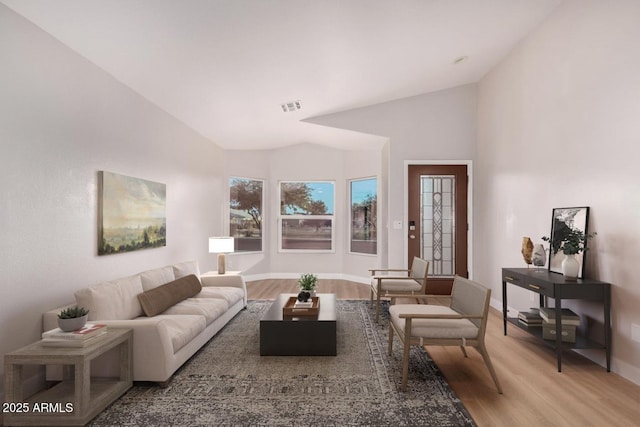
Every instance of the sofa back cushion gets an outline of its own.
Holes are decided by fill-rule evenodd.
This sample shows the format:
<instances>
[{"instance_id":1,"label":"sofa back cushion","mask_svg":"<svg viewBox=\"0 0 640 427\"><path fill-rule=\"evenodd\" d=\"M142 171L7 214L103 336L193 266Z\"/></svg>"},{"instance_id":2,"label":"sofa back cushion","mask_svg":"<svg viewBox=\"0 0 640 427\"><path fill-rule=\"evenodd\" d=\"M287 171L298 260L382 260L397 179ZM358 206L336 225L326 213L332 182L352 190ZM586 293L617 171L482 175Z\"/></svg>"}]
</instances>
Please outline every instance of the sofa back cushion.
<instances>
[{"instance_id":1,"label":"sofa back cushion","mask_svg":"<svg viewBox=\"0 0 640 427\"><path fill-rule=\"evenodd\" d=\"M76 304L89 310L88 318L90 321L101 320L126 320L135 318L140 316L144 313L136 296L143 291L140 275L135 275L104 283L75 292Z\"/></svg>"},{"instance_id":2,"label":"sofa back cushion","mask_svg":"<svg viewBox=\"0 0 640 427\"><path fill-rule=\"evenodd\" d=\"M178 279L192 274L200 278L200 274L199 267L197 261L187 261L179 263L173 265L173 269L175 278Z\"/></svg>"},{"instance_id":3,"label":"sofa back cushion","mask_svg":"<svg viewBox=\"0 0 640 427\"><path fill-rule=\"evenodd\" d=\"M137 296L141 306L146 316L154 316L163 312L169 308L183 300L194 296L200 292L202 288L201 284L197 276L191 274L160 286L141 293Z\"/></svg>"},{"instance_id":4,"label":"sofa back cushion","mask_svg":"<svg viewBox=\"0 0 640 427\"><path fill-rule=\"evenodd\" d=\"M176 279L173 268L172 266L166 266L166 267L149 270L141 273L140 274L143 290L146 291L157 287L170 282Z\"/></svg>"}]
</instances>

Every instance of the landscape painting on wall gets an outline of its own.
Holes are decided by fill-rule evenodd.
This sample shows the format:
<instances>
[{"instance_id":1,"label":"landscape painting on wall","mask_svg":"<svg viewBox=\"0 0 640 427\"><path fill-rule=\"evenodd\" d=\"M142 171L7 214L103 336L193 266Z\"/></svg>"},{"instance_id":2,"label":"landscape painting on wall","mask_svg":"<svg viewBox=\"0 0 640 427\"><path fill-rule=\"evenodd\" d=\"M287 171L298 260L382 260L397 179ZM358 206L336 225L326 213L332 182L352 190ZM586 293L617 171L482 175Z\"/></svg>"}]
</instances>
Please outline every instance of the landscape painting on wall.
<instances>
[{"instance_id":1,"label":"landscape painting on wall","mask_svg":"<svg viewBox=\"0 0 640 427\"><path fill-rule=\"evenodd\" d=\"M98 255L105 255L166 246L166 185L154 182L104 171L99 171L99 224Z\"/></svg>"}]
</instances>

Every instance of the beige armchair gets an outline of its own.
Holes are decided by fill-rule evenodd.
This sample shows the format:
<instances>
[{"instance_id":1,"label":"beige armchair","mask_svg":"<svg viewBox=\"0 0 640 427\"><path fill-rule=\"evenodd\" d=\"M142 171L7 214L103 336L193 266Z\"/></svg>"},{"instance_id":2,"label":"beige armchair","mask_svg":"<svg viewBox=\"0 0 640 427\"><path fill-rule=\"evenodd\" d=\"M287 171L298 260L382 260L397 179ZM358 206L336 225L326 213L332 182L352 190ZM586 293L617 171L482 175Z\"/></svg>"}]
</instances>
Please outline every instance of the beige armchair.
<instances>
[{"instance_id":1,"label":"beige armchair","mask_svg":"<svg viewBox=\"0 0 640 427\"><path fill-rule=\"evenodd\" d=\"M392 353L394 333L397 334L404 347L403 358L402 390L406 392L408 373L409 350L411 345L425 346L430 345L450 345L460 346L465 357L467 357L465 346L474 346L482 357L497 388L498 392L502 394L502 390L488 353L484 342L491 290L471 280L456 275L453 286L450 306L411 304L395 304L395 299L404 295L390 295L391 301L388 352Z\"/></svg>"},{"instance_id":2,"label":"beige armchair","mask_svg":"<svg viewBox=\"0 0 640 427\"><path fill-rule=\"evenodd\" d=\"M373 269L369 270L372 276L371 283L370 302L373 302L374 294L376 298L376 322L379 322L380 300L381 296L385 296L390 293L396 294L415 295L426 295L426 285L429 266L429 262L417 257L413 257L411 269ZM377 273L385 273L380 275Z\"/></svg>"}]
</instances>

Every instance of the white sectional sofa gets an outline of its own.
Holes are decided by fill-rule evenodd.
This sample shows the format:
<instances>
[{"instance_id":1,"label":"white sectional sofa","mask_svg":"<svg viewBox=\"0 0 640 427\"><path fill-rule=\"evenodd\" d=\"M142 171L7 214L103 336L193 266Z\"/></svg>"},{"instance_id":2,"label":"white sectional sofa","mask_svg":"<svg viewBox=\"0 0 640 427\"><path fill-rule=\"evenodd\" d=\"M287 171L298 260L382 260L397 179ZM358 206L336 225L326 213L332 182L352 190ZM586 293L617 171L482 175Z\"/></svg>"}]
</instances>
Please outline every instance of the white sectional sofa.
<instances>
[{"instance_id":1,"label":"white sectional sofa","mask_svg":"<svg viewBox=\"0 0 640 427\"><path fill-rule=\"evenodd\" d=\"M43 331L57 328L57 314L64 308L75 305L82 306L89 310L89 322L105 324L112 328L124 327L133 329L133 381L149 381L165 383L170 379L173 373L247 305L246 287L241 275L225 276L214 274L201 275L196 261L190 261L143 272L127 277L78 290L75 294L76 302L44 313L43 318ZM117 372L118 355L114 353L92 364L93 375L111 375ZM47 378L51 380L59 378L60 370L48 369Z\"/></svg>"}]
</instances>

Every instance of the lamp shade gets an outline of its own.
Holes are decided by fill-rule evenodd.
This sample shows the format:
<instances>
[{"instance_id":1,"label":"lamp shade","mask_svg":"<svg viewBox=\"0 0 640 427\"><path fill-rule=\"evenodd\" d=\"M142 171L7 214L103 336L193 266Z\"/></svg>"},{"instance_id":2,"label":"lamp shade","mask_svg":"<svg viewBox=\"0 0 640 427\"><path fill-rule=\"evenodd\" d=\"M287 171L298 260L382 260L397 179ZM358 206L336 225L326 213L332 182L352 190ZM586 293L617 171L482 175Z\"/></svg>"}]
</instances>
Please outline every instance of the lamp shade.
<instances>
[{"instance_id":1,"label":"lamp shade","mask_svg":"<svg viewBox=\"0 0 640 427\"><path fill-rule=\"evenodd\" d=\"M209 253L230 253L234 252L234 237L209 237Z\"/></svg>"}]
</instances>

